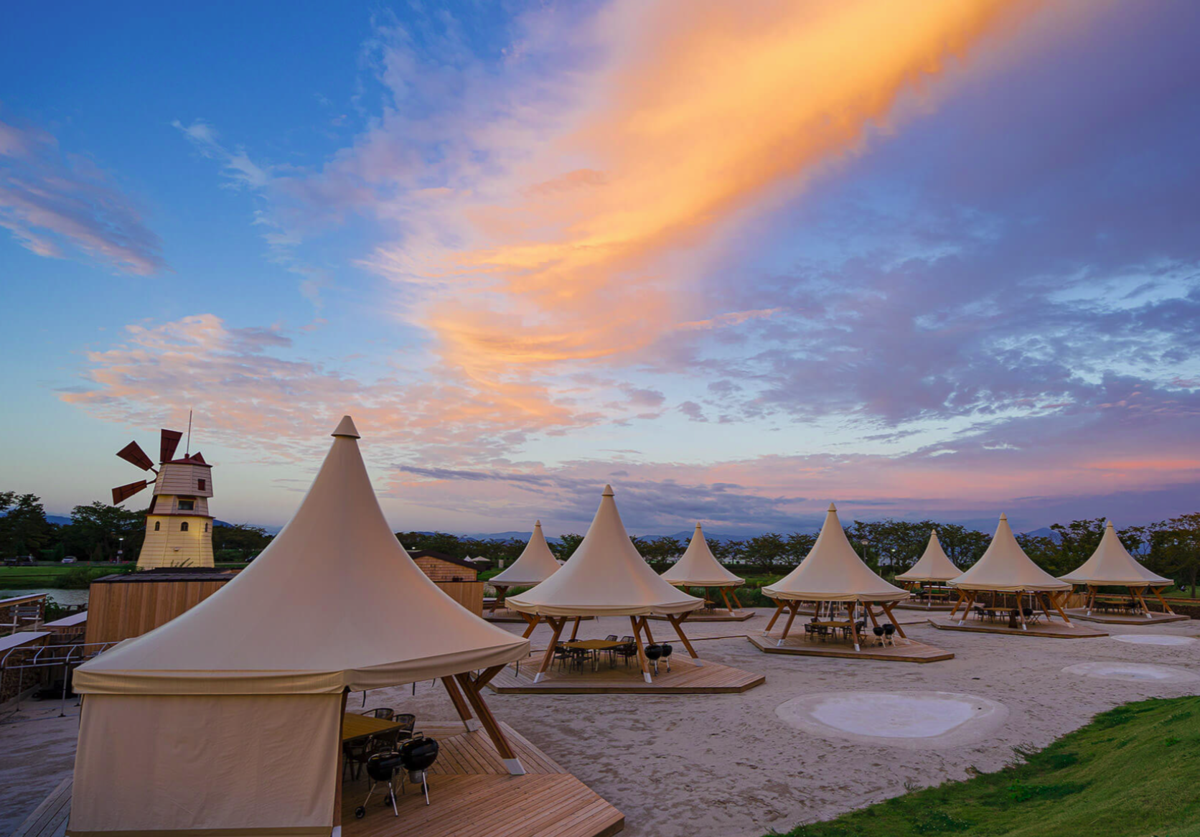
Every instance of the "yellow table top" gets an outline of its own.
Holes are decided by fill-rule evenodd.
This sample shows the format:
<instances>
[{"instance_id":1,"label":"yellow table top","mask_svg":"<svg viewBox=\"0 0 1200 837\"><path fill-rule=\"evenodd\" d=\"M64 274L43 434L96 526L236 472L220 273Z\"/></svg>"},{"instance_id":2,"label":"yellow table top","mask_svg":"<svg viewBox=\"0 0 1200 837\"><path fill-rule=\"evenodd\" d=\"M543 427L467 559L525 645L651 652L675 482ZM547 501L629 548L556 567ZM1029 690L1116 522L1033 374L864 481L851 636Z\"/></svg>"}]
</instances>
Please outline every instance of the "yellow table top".
<instances>
[{"instance_id":1,"label":"yellow table top","mask_svg":"<svg viewBox=\"0 0 1200 837\"><path fill-rule=\"evenodd\" d=\"M342 737L343 742L352 740L401 726L398 722L380 719L349 712L344 714Z\"/></svg>"},{"instance_id":2,"label":"yellow table top","mask_svg":"<svg viewBox=\"0 0 1200 837\"><path fill-rule=\"evenodd\" d=\"M630 643L617 641L601 640L578 640L562 643L565 647L588 650L604 650L621 647Z\"/></svg>"}]
</instances>

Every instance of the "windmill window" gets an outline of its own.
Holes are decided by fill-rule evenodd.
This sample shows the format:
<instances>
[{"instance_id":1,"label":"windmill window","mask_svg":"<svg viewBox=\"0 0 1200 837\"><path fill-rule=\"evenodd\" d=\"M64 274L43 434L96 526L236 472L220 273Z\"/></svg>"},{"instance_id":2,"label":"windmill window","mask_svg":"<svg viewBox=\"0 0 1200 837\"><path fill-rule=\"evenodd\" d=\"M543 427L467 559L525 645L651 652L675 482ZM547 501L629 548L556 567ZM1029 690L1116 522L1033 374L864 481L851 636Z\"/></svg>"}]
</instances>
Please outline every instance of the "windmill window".
<instances>
[{"instance_id":1,"label":"windmill window","mask_svg":"<svg viewBox=\"0 0 1200 837\"><path fill-rule=\"evenodd\" d=\"M181 523L180 531L186 532L189 528L189 524L186 521Z\"/></svg>"},{"instance_id":2,"label":"windmill window","mask_svg":"<svg viewBox=\"0 0 1200 837\"><path fill-rule=\"evenodd\" d=\"M206 489L206 480L201 477L198 481L198 490L203 491Z\"/></svg>"},{"instance_id":3,"label":"windmill window","mask_svg":"<svg viewBox=\"0 0 1200 837\"><path fill-rule=\"evenodd\" d=\"M206 522L204 525L204 532L207 533L209 529L209 524Z\"/></svg>"},{"instance_id":4,"label":"windmill window","mask_svg":"<svg viewBox=\"0 0 1200 837\"><path fill-rule=\"evenodd\" d=\"M180 500L178 503L179 510L184 511L189 511L194 510L194 500Z\"/></svg>"},{"instance_id":5,"label":"windmill window","mask_svg":"<svg viewBox=\"0 0 1200 837\"><path fill-rule=\"evenodd\" d=\"M161 521L155 521L154 526L154 531L160 531L160 529Z\"/></svg>"}]
</instances>

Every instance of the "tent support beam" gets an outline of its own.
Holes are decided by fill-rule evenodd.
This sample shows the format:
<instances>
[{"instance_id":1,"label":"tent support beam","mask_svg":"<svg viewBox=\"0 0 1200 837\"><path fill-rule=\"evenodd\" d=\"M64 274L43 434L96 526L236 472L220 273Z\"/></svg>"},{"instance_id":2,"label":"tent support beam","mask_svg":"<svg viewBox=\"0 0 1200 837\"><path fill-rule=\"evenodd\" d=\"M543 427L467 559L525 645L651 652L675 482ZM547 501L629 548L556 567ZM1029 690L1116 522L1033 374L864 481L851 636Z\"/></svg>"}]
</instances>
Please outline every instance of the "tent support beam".
<instances>
[{"instance_id":1,"label":"tent support beam","mask_svg":"<svg viewBox=\"0 0 1200 837\"><path fill-rule=\"evenodd\" d=\"M540 667L534 678L534 684L540 682L552 662L556 647L561 634L568 617L561 617L557 618L549 617L545 617L547 622L553 627L553 635L547 647Z\"/></svg>"},{"instance_id":2,"label":"tent support beam","mask_svg":"<svg viewBox=\"0 0 1200 837\"><path fill-rule=\"evenodd\" d=\"M1167 614L1172 614L1174 613L1167 601L1162 595L1161 590L1165 588L1157 587L1159 588L1150 588L1152 592L1159 601L1163 605L1164 609Z\"/></svg>"},{"instance_id":3,"label":"tent support beam","mask_svg":"<svg viewBox=\"0 0 1200 837\"><path fill-rule=\"evenodd\" d=\"M887 617L895 627L896 631L900 637L907 640L908 639L902 627L892 612L891 607L892 607L891 603L881 602L880 605Z\"/></svg>"},{"instance_id":4,"label":"tent support beam","mask_svg":"<svg viewBox=\"0 0 1200 837\"><path fill-rule=\"evenodd\" d=\"M574 621L573 627L569 641L573 642L577 640L577 635L580 625L582 617L581 616L577 616Z\"/></svg>"},{"instance_id":5,"label":"tent support beam","mask_svg":"<svg viewBox=\"0 0 1200 837\"><path fill-rule=\"evenodd\" d=\"M719 588L719 589L728 611L730 615L735 615L735 611L725 587Z\"/></svg>"},{"instance_id":6,"label":"tent support beam","mask_svg":"<svg viewBox=\"0 0 1200 837\"><path fill-rule=\"evenodd\" d=\"M775 612L766 626L763 631L763 636L768 635L781 614L786 604L786 600L778 600Z\"/></svg>"},{"instance_id":7,"label":"tent support beam","mask_svg":"<svg viewBox=\"0 0 1200 837\"><path fill-rule=\"evenodd\" d=\"M977 595L977 591L960 591L960 598L951 614L951 619L957 611L959 604L963 604L963 613L959 620L959 625L962 625L970 614L970 609Z\"/></svg>"},{"instance_id":8,"label":"tent support beam","mask_svg":"<svg viewBox=\"0 0 1200 837\"><path fill-rule=\"evenodd\" d=\"M1046 617L1048 622L1052 619L1051 615L1049 611L1049 606L1046 600L1047 596L1045 593L1038 593L1037 596L1038 603Z\"/></svg>"},{"instance_id":9,"label":"tent support beam","mask_svg":"<svg viewBox=\"0 0 1200 837\"><path fill-rule=\"evenodd\" d=\"M792 600L789 604L789 610L790 612L781 636L777 643L777 647L782 646L788 635L798 611L800 604L799 600Z\"/></svg>"},{"instance_id":10,"label":"tent support beam","mask_svg":"<svg viewBox=\"0 0 1200 837\"><path fill-rule=\"evenodd\" d=\"M468 731L477 731L479 722L473 717L470 706L459 689L452 676L446 676L441 679L460 718Z\"/></svg>"},{"instance_id":11,"label":"tent support beam","mask_svg":"<svg viewBox=\"0 0 1200 837\"><path fill-rule=\"evenodd\" d=\"M641 616L640 619L644 632L647 644L656 644L652 634L647 616Z\"/></svg>"},{"instance_id":12,"label":"tent support beam","mask_svg":"<svg viewBox=\"0 0 1200 837\"><path fill-rule=\"evenodd\" d=\"M493 601L489 610L489 614L494 614L497 609L504 607L508 585L493 585L497 592L497 594Z\"/></svg>"},{"instance_id":13,"label":"tent support beam","mask_svg":"<svg viewBox=\"0 0 1200 837\"><path fill-rule=\"evenodd\" d=\"M1072 624L1060 604L1060 596L1056 592L1047 594L1050 601L1065 623L1070 626Z\"/></svg>"},{"instance_id":14,"label":"tent support beam","mask_svg":"<svg viewBox=\"0 0 1200 837\"><path fill-rule=\"evenodd\" d=\"M488 669L474 681L468 673L462 673L455 676L466 694L468 700L478 716L485 730L511 775L524 775L526 772L516 754L511 747L498 723L480 693L482 687L502 666L497 666Z\"/></svg>"},{"instance_id":15,"label":"tent support beam","mask_svg":"<svg viewBox=\"0 0 1200 837\"><path fill-rule=\"evenodd\" d=\"M541 618L540 616L532 616L522 613L522 616L528 624L528 626L522 637L528 640L540 622Z\"/></svg>"},{"instance_id":16,"label":"tent support beam","mask_svg":"<svg viewBox=\"0 0 1200 837\"><path fill-rule=\"evenodd\" d=\"M737 596L737 591L736 587L732 587L734 588L730 588L730 594L738 609L742 608L740 601Z\"/></svg>"},{"instance_id":17,"label":"tent support beam","mask_svg":"<svg viewBox=\"0 0 1200 837\"><path fill-rule=\"evenodd\" d=\"M704 662L698 656L695 650L683 631L680 617L668 614L667 618L675 630L681 642L698 667L703 666Z\"/></svg>"},{"instance_id":18,"label":"tent support beam","mask_svg":"<svg viewBox=\"0 0 1200 837\"><path fill-rule=\"evenodd\" d=\"M1130 587L1130 591L1142 607L1145 618L1151 618L1150 610L1146 601L1145 601L1142 588L1136 588Z\"/></svg>"},{"instance_id":19,"label":"tent support beam","mask_svg":"<svg viewBox=\"0 0 1200 837\"><path fill-rule=\"evenodd\" d=\"M652 679L649 668L648 662L646 658L641 633L641 628L638 617L631 615L630 618L632 628L634 635L639 663L642 670L644 679L646 683L652 683Z\"/></svg>"}]
</instances>

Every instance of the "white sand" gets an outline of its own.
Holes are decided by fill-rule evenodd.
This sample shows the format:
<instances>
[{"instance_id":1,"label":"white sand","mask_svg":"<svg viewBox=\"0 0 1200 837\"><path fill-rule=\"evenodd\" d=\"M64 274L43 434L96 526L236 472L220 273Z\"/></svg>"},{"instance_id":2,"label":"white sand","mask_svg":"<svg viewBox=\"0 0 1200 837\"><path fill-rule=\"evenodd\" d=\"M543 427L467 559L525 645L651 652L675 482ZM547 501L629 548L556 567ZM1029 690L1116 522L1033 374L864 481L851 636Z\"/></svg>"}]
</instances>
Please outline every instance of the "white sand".
<instances>
[{"instance_id":1,"label":"white sand","mask_svg":"<svg viewBox=\"0 0 1200 837\"><path fill-rule=\"evenodd\" d=\"M1175 635L1157 634L1116 634L1109 637L1115 641L1139 645L1178 646L1192 645L1196 641L1194 638ZM1187 623L1177 623L1186 625Z\"/></svg>"},{"instance_id":2,"label":"white sand","mask_svg":"<svg viewBox=\"0 0 1200 837\"><path fill-rule=\"evenodd\" d=\"M1200 683L1165 680L1119 680L1062 673L1065 667L1085 662L1150 664L1200 672L1200 658L1195 647L1136 645L1099 639L1057 639L939 631L924 625L905 626L913 638L955 652L955 660L923 664L766 655L753 647L743 636L766 625L766 611L744 623L710 623L688 627L692 637L730 637L697 641L698 652L717 662L768 675L766 684L743 694L705 696L489 695L492 710L626 814L626 833L635 837L762 836L772 828L781 831L905 792L905 782L919 786L966 778L970 769L993 771L1014 760L1013 746L1040 747L1087 722L1094 714L1132 700L1200 693ZM939 692L983 698L1008 708L1007 718L983 740L938 749L913 749L816 735L782 724L775 708L801 696L835 692ZM8 833L69 771L77 719L47 720L0 725L0 835ZM419 723L456 717L441 687L422 682L414 699L410 686L370 693L366 705L399 707L417 714ZM606 619L582 624L582 637L631 634L628 620ZM1154 625L1153 634L1179 637L1200 635L1200 622ZM550 632L542 625L534 636L534 647L544 647ZM651 624L656 639L670 638L669 625ZM1121 626L1122 633L1138 636L1151 633ZM353 694L349 708L362 706L361 695ZM522 625L505 626L520 634Z\"/></svg>"},{"instance_id":3,"label":"white sand","mask_svg":"<svg viewBox=\"0 0 1200 837\"><path fill-rule=\"evenodd\" d=\"M1065 667L1063 672L1090 677L1130 681L1158 681L1191 682L1200 680L1200 675L1179 667L1151 665L1136 663L1120 663L1088 662Z\"/></svg>"}]
</instances>

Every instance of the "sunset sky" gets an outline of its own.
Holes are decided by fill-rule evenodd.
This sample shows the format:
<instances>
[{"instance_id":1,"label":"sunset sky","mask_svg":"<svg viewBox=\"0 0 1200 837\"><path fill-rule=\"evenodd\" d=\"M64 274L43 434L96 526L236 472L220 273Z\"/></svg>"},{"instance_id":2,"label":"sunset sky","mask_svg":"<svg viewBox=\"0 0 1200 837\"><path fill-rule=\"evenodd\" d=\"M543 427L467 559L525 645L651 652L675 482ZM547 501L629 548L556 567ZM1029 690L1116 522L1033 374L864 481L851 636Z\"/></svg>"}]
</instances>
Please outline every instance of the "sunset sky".
<instances>
[{"instance_id":1,"label":"sunset sky","mask_svg":"<svg viewBox=\"0 0 1200 837\"><path fill-rule=\"evenodd\" d=\"M179 4L10 5L0 39L0 490L34 491L59 515L139 476L113 454L131 439L156 452L158 427L184 429L194 409L193 447L215 464L213 511L222 520L282 525L298 505L344 412L355 416L369 469L393 527L471 533L529 529L539 517L550 534L584 530L608 481L632 533L680 532L695 524L730 534L813 528L832 499L846 520L933 517L991 527L1004 510L1020 531L1081 517L1111 516L1120 527L1200 509L1200 3L1176 1L615 0L611 2Z\"/></svg>"}]
</instances>

